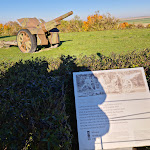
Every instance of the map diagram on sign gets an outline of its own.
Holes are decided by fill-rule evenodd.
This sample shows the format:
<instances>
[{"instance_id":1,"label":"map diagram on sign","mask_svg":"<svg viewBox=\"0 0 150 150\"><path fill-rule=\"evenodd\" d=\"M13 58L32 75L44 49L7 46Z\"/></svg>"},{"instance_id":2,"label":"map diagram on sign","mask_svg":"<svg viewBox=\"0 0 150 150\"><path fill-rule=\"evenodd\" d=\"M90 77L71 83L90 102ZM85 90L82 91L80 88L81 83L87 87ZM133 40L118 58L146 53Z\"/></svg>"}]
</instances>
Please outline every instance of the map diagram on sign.
<instances>
[{"instance_id":1,"label":"map diagram on sign","mask_svg":"<svg viewBox=\"0 0 150 150\"><path fill-rule=\"evenodd\" d=\"M78 97L82 97L93 96L104 94L117 94L126 93L145 92L146 90L145 83L143 79L142 71L140 70L123 70L125 71L121 71L115 72L117 71L103 72L93 72L89 74L84 74L76 75Z\"/></svg>"}]
</instances>

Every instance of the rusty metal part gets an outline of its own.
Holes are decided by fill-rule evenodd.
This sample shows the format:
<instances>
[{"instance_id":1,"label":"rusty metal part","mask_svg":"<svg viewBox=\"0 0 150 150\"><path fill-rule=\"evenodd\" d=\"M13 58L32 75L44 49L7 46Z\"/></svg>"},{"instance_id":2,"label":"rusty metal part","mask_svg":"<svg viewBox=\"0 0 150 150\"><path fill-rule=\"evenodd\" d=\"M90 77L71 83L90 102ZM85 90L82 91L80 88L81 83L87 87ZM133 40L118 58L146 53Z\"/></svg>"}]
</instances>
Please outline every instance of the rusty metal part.
<instances>
[{"instance_id":1,"label":"rusty metal part","mask_svg":"<svg viewBox=\"0 0 150 150\"><path fill-rule=\"evenodd\" d=\"M42 23L41 26L44 32L46 32L52 29L57 27L58 23L57 25L57 22L54 20L44 23Z\"/></svg>"},{"instance_id":2,"label":"rusty metal part","mask_svg":"<svg viewBox=\"0 0 150 150\"><path fill-rule=\"evenodd\" d=\"M57 22L62 20L63 19L64 19L69 16L73 14L73 11L71 11L67 13L55 19L53 19Z\"/></svg>"},{"instance_id":3,"label":"rusty metal part","mask_svg":"<svg viewBox=\"0 0 150 150\"><path fill-rule=\"evenodd\" d=\"M51 45L54 44L60 43L59 35L58 32L49 32L51 33L49 37L48 38Z\"/></svg>"},{"instance_id":4,"label":"rusty metal part","mask_svg":"<svg viewBox=\"0 0 150 150\"><path fill-rule=\"evenodd\" d=\"M46 32L52 29L57 27L57 26L61 24L61 22L60 21L69 16L73 14L73 11L71 11L67 13L51 21L47 22L43 23L45 22L41 23L41 26L44 32Z\"/></svg>"},{"instance_id":5,"label":"rusty metal part","mask_svg":"<svg viewBox=\"0 0 150 150\"><path fill-rule=\"evenodd\" d=\"M36 34L34 35L39 34L44 34L45 36L45 32L40 28L27 28L31 33L32 34Z\"/></svg>"},{"instance_id":6,"label":"rusty metal part","mask_svg":"<svg viewBox=\"0 0 150 150\"><path fill-rule=\"evenodd\" d=\"M19 48L23 53L27 53L34 52L36 49L37 43L36 45L36 40L34 36L34 35L31 34L29 30L25 29L22 29L18 32L17 37L17 43Z\"/></svg>"},{"instance_id":7,"label":"rusty metal part","mask_svg":"<svg viewBox=\"0 0 150 150\"><path fill-rule=\"evenodd\" d=\"M18 43L18 45L21 51L25 53L29 52L31 48L31 41L29 35L25 32L21 31L23 32L20 32L17 39Z\"/></svg>"},{"instance_id":8,"label":"rusty metal part","mask_svg":"<svg viewBox=\"0 0 150 150\"><path fill-rule=\"evenodd\" d=\"M18 21L22 26L24 28L32 28L37 27L40 23L38 19L36 18L20 18L22 19L18 19Z\"/></svg>"},{"instance_id":9,"label":"rusty metal part","mask_svg":"<svg viewBox=\"0 0 150 150\"><path fill-rule=\"evenodd\" d=\"M45 23L46 22L42 19L40 19L41 23Z\"/></svg>"},{"instance_id":10,"label":"rusty metal part","mask_svg":"<svg viewBox=\"0 0 150 150\"><path fill-rule=\"evenodd\" d=\"M36 18L24 18L18 19L18 22L22 25L23 29L18 32L17 36L17 40L18 46L21 51L25 53L32 52L33 52L37 49L34 49L38 46L36 45L48 45L50 42L52 48L54 44L56 48L56 46L55 44L59 45L60 42L59 37L59 33L58 35L59 29L58 31L57 26L61 23L60 21L65 18L73 14L73 12L71 11L53 20L46 22L45 21L41 19L39 20ZM57 29L57 30L54 31L53 29Z\"/></svg>"},{"instance_id":11,"label":"rusty metal part","mask_svg":"<svg viewBox=\"0 0 150 150\"><path fill-rule=\"evenodd\" d=\"M48 40L46 38L45 34L37 34L37 45L48 45Z\"/></svg>"}]
</instances>

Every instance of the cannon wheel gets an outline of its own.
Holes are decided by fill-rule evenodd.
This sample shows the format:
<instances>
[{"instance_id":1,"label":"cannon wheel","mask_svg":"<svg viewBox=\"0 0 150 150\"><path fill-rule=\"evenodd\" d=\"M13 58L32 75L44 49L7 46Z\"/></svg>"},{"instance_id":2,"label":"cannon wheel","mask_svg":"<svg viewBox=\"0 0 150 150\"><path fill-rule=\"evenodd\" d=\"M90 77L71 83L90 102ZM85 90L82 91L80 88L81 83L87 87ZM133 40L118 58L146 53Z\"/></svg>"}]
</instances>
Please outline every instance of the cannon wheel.
<instances>
[{"instance_id":1,"label":"cannon wheel","mask_svg":"<svg viewBox=\"0 0 150 150\"><path fill-rule=\"evenodd\" d=\"M32 35L30 31L27 29L22 29L18 32L17 37L17 44L21 52L26 53L30 53L35 52L35 51L37 47L36 39L35 35Z\"/></svg>"}]
</instances>

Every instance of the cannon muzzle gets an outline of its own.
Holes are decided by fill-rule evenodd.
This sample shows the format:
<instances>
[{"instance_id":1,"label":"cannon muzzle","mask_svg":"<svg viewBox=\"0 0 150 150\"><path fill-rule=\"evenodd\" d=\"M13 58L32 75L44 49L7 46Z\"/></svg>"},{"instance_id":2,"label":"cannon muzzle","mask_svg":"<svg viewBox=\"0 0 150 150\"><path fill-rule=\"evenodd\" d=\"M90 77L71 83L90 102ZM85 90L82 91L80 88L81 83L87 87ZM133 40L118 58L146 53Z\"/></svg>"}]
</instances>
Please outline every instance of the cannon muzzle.
<instances>
[{"instance_id":1,"label":"cannon muzzle","mask_svg":"<svg viewBox=\"0 0 150 150\"><path fill-rule=\"evenodd\" d=\"M69 16L73 14L73 11L71 11L53 20L57 21L56 22L60 21Z\"/></svg>"}]
</instances>

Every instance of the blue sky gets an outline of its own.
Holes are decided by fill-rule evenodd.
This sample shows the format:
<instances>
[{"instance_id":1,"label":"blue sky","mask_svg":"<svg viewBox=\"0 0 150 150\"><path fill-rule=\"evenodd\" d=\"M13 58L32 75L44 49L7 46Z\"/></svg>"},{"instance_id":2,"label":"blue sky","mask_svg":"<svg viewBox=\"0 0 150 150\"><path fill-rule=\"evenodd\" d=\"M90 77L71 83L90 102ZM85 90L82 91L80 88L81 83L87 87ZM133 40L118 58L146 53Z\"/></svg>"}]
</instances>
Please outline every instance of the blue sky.
<instances>
[{"instance_id":1,"label":"blue sky","mask_svg":"<svg viewBox=\"0 0 150 150\"><path fill-rule=\"evenodd\" d=\"M120 18L134 17L141 16L150 16L150 0L0 0L0 21L1 23L5 23L9 21L15 21L19 18L30 17L34 17L41 18L47 21L55 18L59 16L72 10L75 13L67 19L71 19L76 15L80 16L81 19L86 20L87 16L90 15L94 14L95 12L99 10L100 14L105 14L108 12L113 16Z\"/></svg>"}]
</instances>

